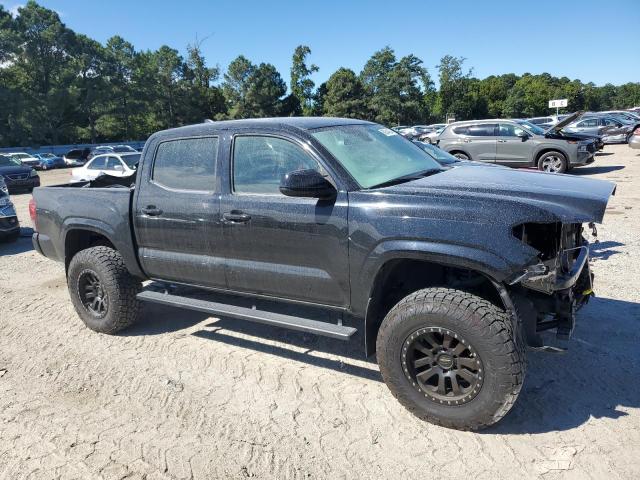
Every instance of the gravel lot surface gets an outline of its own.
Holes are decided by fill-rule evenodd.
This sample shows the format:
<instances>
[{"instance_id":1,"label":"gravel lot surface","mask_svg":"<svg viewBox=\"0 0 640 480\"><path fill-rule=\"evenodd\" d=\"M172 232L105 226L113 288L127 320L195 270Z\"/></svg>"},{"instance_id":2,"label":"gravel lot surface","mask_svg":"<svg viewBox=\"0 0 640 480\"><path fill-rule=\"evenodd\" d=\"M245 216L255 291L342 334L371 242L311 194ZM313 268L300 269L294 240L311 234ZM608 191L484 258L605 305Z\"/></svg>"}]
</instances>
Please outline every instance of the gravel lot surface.
<instances>
[{"instance_id":1,"label":"gravel lot surface","mask_svg":"<svg viewBox=\"0 0 640 480\"><path fill-rule=\"evenodd\" d=\"M638 479L640 470L640 153L625 146L607 146L592 166L574 170L572 174L612 180L619 184L592 251L597 297L579 313L579 323L569 351L563 355L532 353L524 389L513 411L497 426L480 433L463 433L420 422L404 410L386 389L374 362L363 358L360 336L348 344L263 326L210 318L200 314L159 307L145 307L144 321L118 336L99 335L86 329L74 312L67 294L63 267L33 252L27 229L15 245L0 244L0 478L156 479L165 478L416 478L509 479L515 478ZM27 205L30 195L13 195L23 227L30 227ZM68 180L68 170L42 173L44 185Z\"/></svg>"}]
</instances>

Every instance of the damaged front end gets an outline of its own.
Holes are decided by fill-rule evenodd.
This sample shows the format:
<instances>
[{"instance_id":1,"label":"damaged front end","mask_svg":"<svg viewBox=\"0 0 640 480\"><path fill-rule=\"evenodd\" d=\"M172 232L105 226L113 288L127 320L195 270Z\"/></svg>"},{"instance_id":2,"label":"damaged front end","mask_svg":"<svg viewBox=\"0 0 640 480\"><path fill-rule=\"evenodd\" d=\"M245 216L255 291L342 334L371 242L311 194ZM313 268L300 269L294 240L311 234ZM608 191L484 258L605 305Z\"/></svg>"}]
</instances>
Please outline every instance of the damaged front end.
<instances>
[{"instance_id":1,"label":"damaged front end","mask_svg":"<svg viewBox=\"0 0 640 480\"><path fill-rule=\"evenodd\" d=\"M546 345L540 333L544 331L555 330L557 341L564 342L570 338L575 326L576 312L585 305L593 294L593 276L589 267L589 245L584 236L583 223L527 223L516 226L512 234L522 242L538 252L537 261L513 276L507 281L517 315L522 323L527 343L530 347L553 351L564 350L564 347ZM594 223L589 223L593 236L597 234Z\"/></svg>"}]
</instances>

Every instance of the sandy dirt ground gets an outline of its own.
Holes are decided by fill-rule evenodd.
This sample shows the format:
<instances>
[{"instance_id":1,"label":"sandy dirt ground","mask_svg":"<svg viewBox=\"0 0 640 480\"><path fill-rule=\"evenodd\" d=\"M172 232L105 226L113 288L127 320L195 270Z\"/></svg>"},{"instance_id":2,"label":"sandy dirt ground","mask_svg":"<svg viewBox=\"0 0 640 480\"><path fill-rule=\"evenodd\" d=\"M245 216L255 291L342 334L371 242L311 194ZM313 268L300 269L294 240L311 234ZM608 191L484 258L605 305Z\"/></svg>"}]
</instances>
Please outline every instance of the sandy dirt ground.
<instances>
[{"instance_id":1,"label":"sandy dirt ground","mask_svg":"<svg viewBox=\"0 0 640 480\"><path fill-rule=\"evenodd\" d=\"M607 146L592 166L575 170L572 174L612 180L619 184L592 251L597 297L579 313L579 323L569 351L563 355L531 353L525 386L514 409L499 425L479 433L463 433L420 422L398 404L384 385L374 360L362 358L361 336L348 343L165 308L145 307L143 322L117 336L98 335L84 327L74 312L67 294L63 267L33 252L27 229L15 245L0 244L0 478L157 479L247 478L274 479L323 478L412 478L511 479L638 479L640 474L640 153L625 146ZM30 195L13 195L23 227L30 227L27 205ZM68 179L68 171L44 172L43 184L54 184Z\"/></svg>"}]
</instances>

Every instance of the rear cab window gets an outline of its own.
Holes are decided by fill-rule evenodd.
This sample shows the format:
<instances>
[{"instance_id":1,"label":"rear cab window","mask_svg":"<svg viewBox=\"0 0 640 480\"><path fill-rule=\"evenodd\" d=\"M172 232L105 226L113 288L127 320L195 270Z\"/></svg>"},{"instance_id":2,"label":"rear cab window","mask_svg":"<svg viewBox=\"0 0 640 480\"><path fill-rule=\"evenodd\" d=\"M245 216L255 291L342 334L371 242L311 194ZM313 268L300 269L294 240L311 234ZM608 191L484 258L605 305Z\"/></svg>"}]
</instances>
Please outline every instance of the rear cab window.
<instances>
[{"instance_id":1,"label":"rear cab window","mask_svg":"<svg viewBox=\"0 0 640 480\"><path fill-rule=\"evenodd\" d=\"M158 185L171 189L208 192L214 190L216 183L215 179L219 140L217 136L183 138L163 141L158 146L154 160L151 175L151 180Z\"/></svg>"}]
</instances>

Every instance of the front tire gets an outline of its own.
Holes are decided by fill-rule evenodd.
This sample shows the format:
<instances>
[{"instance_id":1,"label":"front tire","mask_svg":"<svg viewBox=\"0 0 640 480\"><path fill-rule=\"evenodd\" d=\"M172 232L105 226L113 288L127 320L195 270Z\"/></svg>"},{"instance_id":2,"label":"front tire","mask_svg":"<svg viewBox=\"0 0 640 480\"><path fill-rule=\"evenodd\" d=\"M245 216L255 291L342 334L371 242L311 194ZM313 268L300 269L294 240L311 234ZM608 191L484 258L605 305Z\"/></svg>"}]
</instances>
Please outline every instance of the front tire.
<instances>
[{"instance_id":1,"label":"front tire","mask_svg":"<svg viewBox=\"0 0 640 480\"><path fill-rule=\"evenodd\" d=\"M552 152L547 152L540 157L538 161L538 169L545 172L552 173L565 173L568 169L568 163L566 157L562 153L555 151L550 151Z\"/></svg>"},{"instance_id":2,"label":"front tire","mask_svg":"<svg viewBox=\"0 0 640 480\"><path fill-rule=\"evenodd\" d=\"M442 426L464 430L476 430L495 424L510 411L520 392L525 373L526 362L523 343L508 314L484 299L462 291L443 288L430 288L418 291L404 298L386 316L379 331L377 341L377 353L380 370L387 386L402 405L419 418Z\"/></svg>"},{"instance_id":3,"label":"front tire","mask_svg":"<svg viewBox=\"0 0 640 480\"><path fill-rule=\"evenodd\" d=\"M140 303L136 297L141 289L141 282L129 273L119 252L107 246L96 246L81 251L74 256L70 263L67 278L68 287L72 302L78 314L87 327L97 332L111 334L121 331L136 322L140 314Z\"/></svg>"}]
</instances>

